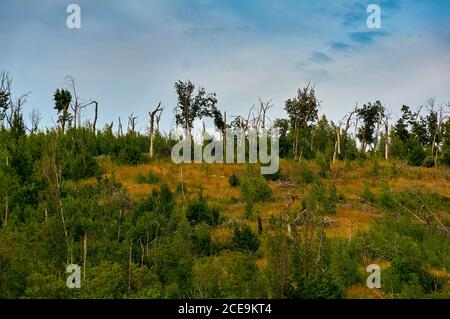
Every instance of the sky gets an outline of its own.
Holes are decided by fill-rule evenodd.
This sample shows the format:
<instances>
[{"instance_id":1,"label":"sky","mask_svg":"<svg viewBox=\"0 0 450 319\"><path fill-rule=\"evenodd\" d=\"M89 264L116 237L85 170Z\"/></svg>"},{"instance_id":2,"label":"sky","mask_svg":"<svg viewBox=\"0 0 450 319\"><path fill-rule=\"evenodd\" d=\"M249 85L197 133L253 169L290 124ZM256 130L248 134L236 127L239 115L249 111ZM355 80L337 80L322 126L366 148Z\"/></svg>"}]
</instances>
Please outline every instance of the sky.
<instances>
[{"instance_id":1,"label":"sky","mask_svg":"<svg viewBox=\"0 0 450 319\"><path fill-rule=\"evenodd\" d=\"M148 114L160 100L165 107L161 122L165 132L175 125L173 110L178 102L173 84L178 80L191 80L197 85L217 94L219 110L227 111L228 116L247 114L248 109L259 100L271 100L274 106L269 113L269 119L285 117L284 102L296 94L297 89L313 83L321 103L320 112L336 122L355 106L380 99L397 117L403 103L415 107L426 103L429 98L435 98L438 104L450 100L450 0L372 0L366 1L344 0L226 0L90 0L0 0L0 68L9 71L14 78L13 94L17 97L30 91L25 109L26 120L33 109L39 110L42 117L41 126L52 126L57 118L52 96L56 88L66 87L65 76L70 75L76 79L78 95L86 102L96 99L100 104L99 124L117 122L120 115L122 122L133 112L138 116L137 128L144 130L148 122ZM73 2L81 7L81 29L69 29L66 24L67 6ZM372 3L381 7L381 29L367 28L367 6ZM93 109L84 113L84 119L92 117Z\"/></svg>"}]
</instances>

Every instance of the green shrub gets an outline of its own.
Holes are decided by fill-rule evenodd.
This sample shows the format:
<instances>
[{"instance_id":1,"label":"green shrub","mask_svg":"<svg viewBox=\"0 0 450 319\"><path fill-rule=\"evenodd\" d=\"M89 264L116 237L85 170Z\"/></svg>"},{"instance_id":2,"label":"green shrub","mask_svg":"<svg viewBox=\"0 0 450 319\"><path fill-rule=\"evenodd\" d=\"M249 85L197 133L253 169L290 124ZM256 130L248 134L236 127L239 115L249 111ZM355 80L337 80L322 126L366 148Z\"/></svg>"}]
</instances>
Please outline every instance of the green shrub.
<instances>
[{"instance_id":1,"label":"green shrub","mask_svg":"<svg viewBox=\"0 0 450 319\"><path fill-rule=\"evenodd\" d=\"M307 197L302 200L302 209L306 209L311 212L320 214L325 215L332 215L336 213L336 207L338 200L337 188L334 183L327 187L320 183L318 184L313 184L309 193Z\"/></svg>"},{"instance_id":2,"label":"green shrub","mask_svg":"<svg viewBox=\"0 0 450 319\"><path fill-rule=\"evenodd\" d=\"M316 163L318 166L319 167L318 174L321 178L326 178L328 175L330 171L330 160L325 157L324 155L320 156L316 159Z\"/></svg>"},{"instance_id":3,"label":"green shrub","mask_svg":"<svg viewBox=\"0 0 450 319\"><path fill-rule=\"evenodd\" d=\"M244 251L254 252L258 250L260 243L258 236L251 229L248 225L245 225L241 227L235 227L234 232L232 239L232 247L237 250Z\"/></svg>"},{"instance_id":4,"label":"green shrub","mask_svg":"<svg viewBox=\"0 0 450 319\"><path fill-rule=\"evenodd\" d=\"M103 173L97 162L93 157L88 157L84 159L81 155L78 155L73 158L65 162L63 170L63 177L67 179L78 180L85 178L100 176Z\"/></svg>"},{"instance_id":5,"label":"green shrub","mask_svg":"<svg viewBox=\"0 0 450 319\"><path fill-rule=\"evenodd\" d=\"M159 182L159 178L156 174L151 171L150 171L146 174L138 174L135 179L137 183L142 184L155 184Z\"/></svg>"},{"instance_id":6,"label":"green shrub","mask_svg":"<svg viewBox=\"0 0 450 319\"><path fill-rule=\"evenodd\" d=\"M370 190L370 188L366 182L365 182L363 186L363 190L361 194L361 198L362 198L364 202L369 203L374 203L375 201L375 197L374 193Z\"/></svg>"},{"instance_id":7,"label":"green shrub","mask_svg":"<svg viewBox=\"0 0 450 319\"><path fill-rule=\"evenodd\" d=\"M261 175L259 172L257 172L249 166L247 166L244 177L241 183L241 192L242 196L246 202L265 202L270 200L272 196L272 190L265 179Z\"/></svg>"},{"instance_id":8,"label":"green shrub","mask_svg":"<svg viewBox=\"0 0 450 319\"><path fill-rule=\"evenodd\" d=\"M310 184L316 182L317 182L318 179L314 171L313 172L303 160L300 165L299 175L300 179L299 178L299 183L304 185L306 184Z\"/></svg>"},{"instance_id":9,"label":"green shrub","mask_svg":"<svg viewBox=\"0 0 450 319\"><path fill-rule=\"evenodd\" d=\"M209 206L205 197L200 193L196 198L188 204L186 215L187 218L190 223L195 224L205 223L211 225L219 225L220 214L217 208Z\"/></svg>"},{"instance_id":10,"label":"green shrub","mask_svg":"<svg viewBox=\"0 0 450 319\"><path fill-rule=\"evenodd\" d=\"M408 163L409 165L418 166L422 166L427 156L426 152L420 144L414 141L411 141L408 145L409 150L408 157Z\"/></svg>"},{"instance_id":11,"label":"green shrub","mask_svg":"<svg viewBox=\"0 0 450 319\"><path fill-rule=\"evenodd\" d=\"M207 224L201 223L195 227L193 234L191 235L191 239L192 245L194 250L198 256L208 256L212 254L213 250L213 243L211 233Z\"/></svg>"},{"instance_id":12,"label":"green shrub","mask_svg":"<svg viewBox=\"0 0 450 319\"><path fill-rule=\"evenodd\" d=\"M240 185L240 180L235 174L234 172L228 179L229 185L232 187L236 187Z\"/></svg>"}]
</instances>

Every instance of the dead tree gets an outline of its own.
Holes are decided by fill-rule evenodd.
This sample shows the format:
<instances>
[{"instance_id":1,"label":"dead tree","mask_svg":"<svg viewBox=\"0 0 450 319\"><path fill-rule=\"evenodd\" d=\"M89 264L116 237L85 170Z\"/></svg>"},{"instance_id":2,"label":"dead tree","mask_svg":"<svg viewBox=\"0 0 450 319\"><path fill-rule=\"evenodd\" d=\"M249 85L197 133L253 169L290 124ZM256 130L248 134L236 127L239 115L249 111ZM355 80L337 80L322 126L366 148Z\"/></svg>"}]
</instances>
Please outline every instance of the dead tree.
<instances>
[{"instance_id":1,"label":"dead tree","mask_svg":"<svg viewBox=\"0 0 450 319\"><path fill-rule=\"evenodd\" d=\"M95 109L93 125L92 129L95 136L96 132L96 125L98 117L98 102L94 101L92 102L95 103Z\"/></svg>"},{"instance_id":2,"label":"dead tree","mask_svg":"<svg viewBox=\"0 0 450 319\"><path fill-rule=\"evenodd\" d=\"M67 76L66 75L65 80L70 88L71 89L73 98L71 103L71 107L73 111L74 115L74 119L73 117L74 123L74 129L78 128L77 127L77 117L79 109L79 99L77 95L76 84L75 79L71 76Z\"/></svg>"},{"instance_id":3,"label":"dead tree","mask_svg":"<svg viewBox=\"0 0 450 319\"><path fill-rule=\"evenodd\" d=\"M109 123L111 124L106 124L106 131L111 134L112 134L113 124L114 122Z\"/></svg>"},{"instance_id":4,"label":"dead tree","mask_svg":"<svg viewBox=\"0 0 450 319\"><path fill-rule=\"evenodd\" d=\"M150 142L149 155L151 159L153 156L154 136L154 123L156 114L161 114L164 109L165 108L161 107L161 102L159 102L159 103L156 108L156 109L151 112L149 112L150 118L150 133L149 131Z\"/></svg>"},{"instance_id":5,"label":"dead tree","mask_svg":"<svg viewBox=\"0 0 450 319\"><path fill-rule=\"evenodd\" d=\"M38 131L39 124L42 119L41 115L39 111L40 110L33 109L30 115L30 119L31 127L30 131L32 134Z\"/></svg>"},{"instance_id":6,"label":"dead tree","mask_svg":"<svg viewBox=\"0 0 450 319\"><path fill-rule=\"evenodd\" d=\"M121 121L121 119L119 116L118 127L118 134L119 136L123 136L123 129Z\"/></svg>"},{"instance_id":7,"label":"dead tree","mask_svg":"<svg viewBox=\"0 0 450 319\"><path fill-rule=\"evenodd\" d=\"M388 160L389 158L389 121L391 117L391 112L385 108L385 115L383 120L384 128L384 134L385 142L384 140L385 146L384 144L385 159Z\"/></svg>"},{"instance_id":8,"label":"dead tree","mask_svg":"<svg viewBox=\"0 0 450 319\"><path fill-rule=\"evenodd\" d=\"M136 115L135 117L133 112L128 118L128 132L135 133L136 121L137 117Z\"/></svg>"},{"instance_id":9,"label":"dead tree","mask_svg":"<svg viewBox=\"0 0 450 319\"><path fill-rule=\"evenodd\" d=\"M438 119L435 131L433 135L432 148L432 154L434 157L434 164L436 168L437 166L437 162L439 151L439 137L442 133L442 130L445 123L449 116L448 114L450 113L445 111L443 106L441 104L437 112ZM448 108L450 108L450 102L448 102L444 105Z\"/></svg>"},{"instance_id":10,"label":"dead tree","mask_svg":"<svg viewBox=\"0 0 450 319\"><path fill-rule=\"evenodd\" d=\"M268 110L274 106L272 103L272 99L266 102L263 102L260 97L259 99L260 107L258 115L258 121L262 122L261 123L261 128L264 129L265 129L266 123L266 114Z\"/></svg>"},{"instance_id":11,"label":"dead tree","mask_svg":"<svg viewBox=\"0 0 450 319\"><path fill-rule=\"evenodd\" d=\"M94 116L94 120L92 126L92 130L95 136L96 132L96 127L98 116L98 102L94 100L87 104L80 106L79 105L79 110L81 113L81 110L93 104L95 105Z\"/></svg>"},{"instance_id":12,"label":"dead tree","mask_svg":"<svg viewBox=\"0 0 450 319\"><path fill-rule=\"evenodd\" d=\"M344 138L344 151L347 147L348 139L348 132L353 123L353 117L358 111L358 105L356 104L355 108L349 113L341 120L342 123L345 122L345 127L343 133L342 131ZM339 134L337 149L339 150L338 154L340 154L341 149L341 141L340 134L341 136L340 125L339 127L339 131L338 136Z\"/></svg>"},{"instance_id":13,"label":"dead tree","mask_svg":"<svg viewBox=\"0 0 450 319\"><path fill-rule=\"evenodd\" d=\"M157 128L156 129L159 134L160 132L160 123L162 112L160 112L156 114L156 124Z\"/></svg>"}]
</instances>

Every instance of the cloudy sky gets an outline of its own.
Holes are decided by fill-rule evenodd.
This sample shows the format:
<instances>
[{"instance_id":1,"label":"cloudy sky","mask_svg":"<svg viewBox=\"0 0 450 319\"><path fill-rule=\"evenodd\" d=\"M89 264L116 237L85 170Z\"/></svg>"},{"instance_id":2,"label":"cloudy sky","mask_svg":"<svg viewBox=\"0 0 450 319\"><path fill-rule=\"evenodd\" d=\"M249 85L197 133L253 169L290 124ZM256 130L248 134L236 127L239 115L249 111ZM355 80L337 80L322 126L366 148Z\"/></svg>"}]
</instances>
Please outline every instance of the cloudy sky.
<instances>
[{"instance_id":1,"label":"cloudy sky","mask_svg":"<svg viewBox=\"0 0 450 319\"><path fill-rule=\"evenodd\" d=\"M96 99L100 104L100 123L116 121L120 115L124 120L132 111L139 116L138 127L145 129L149 111L161 100L167 111L163 116L164 129L174 124L172 111L176 104L174 81L189 79L218 95L220 109L231 115L244 114L260 97L264 100L272 99L275 106L271 111L270 118L284 117L283 105L285 100L295 95L297 88L305 86L309 82L315 83L318 96L322 102L321 111L333 120L338 120L356 104L380 99L397 114L402 104L417 106L423 104L432 96L438 103L450 100L450 0L372 0L368 1L342 0L309 1L305 0L126 0L70 0L0 0L0 69L7 69L14 77L14 93L18 95L31 91L24 113L38 108L43 118L42 125L50 125L56 117L51 96L56 88L65 86L65 75L72 75L77 81L79 95L86 101ZM366 22L369 15L366 11L369 2L381 6L381 30L368 29ZM66 8L71 2L81 6L81 29L68 29Z\"/></svg>"}]
</instances>

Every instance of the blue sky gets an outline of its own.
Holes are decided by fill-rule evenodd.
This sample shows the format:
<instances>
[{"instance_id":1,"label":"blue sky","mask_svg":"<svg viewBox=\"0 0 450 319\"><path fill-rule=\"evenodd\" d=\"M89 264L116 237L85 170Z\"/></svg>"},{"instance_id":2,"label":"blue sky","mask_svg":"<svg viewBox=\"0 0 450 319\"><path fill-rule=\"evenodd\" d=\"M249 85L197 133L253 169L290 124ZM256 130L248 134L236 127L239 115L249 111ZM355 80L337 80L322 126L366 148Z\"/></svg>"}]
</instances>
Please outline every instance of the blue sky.
<instances>
[{"instance_id":1,"label":"blue sky","mask_svg":"<svg viewBox=\"0 0 450 319\"><path fill-rule=\"evenodd\" d=\"M283 105L285 100L295 95L297 88L313 82L322 104L320 111L336 122L356 104L380 99L397 114L402 104L417 106L423 104L432 96L438 103L450 100L450 0L373 0L369 1L341 0L308 1L304 0L232 0L224 1L202 0L100 0L92 1L70 0L0 0L0 68L10 71L14 78L14 91L16 95L31 91L24 113L38 108L43 118L42 125L50 125L56 117L53 107L52 94L56 88L65 86L64 76L71 75L76 78L79 94L86 102L95 99L100 103L100 123L116 121L120 115L124 120L132 111L139 116L138 127L144 129L148 119L148 111L160 101L167 107L162 121L166 130L174 124L172 111L176 104L174 81L189 79L218 95L219 107L232 115L244 114L259 98L272 99L275 106L269 115L272 119L284 116ZM81 6L82 28L69 30L66 26L66 8L71 2ZM378 4L381 8L382 28L378 30L367 29L368 3Z\"/></svg>"}]
</instances>

